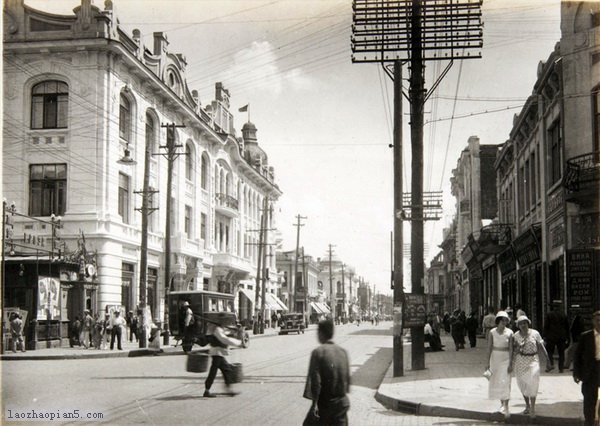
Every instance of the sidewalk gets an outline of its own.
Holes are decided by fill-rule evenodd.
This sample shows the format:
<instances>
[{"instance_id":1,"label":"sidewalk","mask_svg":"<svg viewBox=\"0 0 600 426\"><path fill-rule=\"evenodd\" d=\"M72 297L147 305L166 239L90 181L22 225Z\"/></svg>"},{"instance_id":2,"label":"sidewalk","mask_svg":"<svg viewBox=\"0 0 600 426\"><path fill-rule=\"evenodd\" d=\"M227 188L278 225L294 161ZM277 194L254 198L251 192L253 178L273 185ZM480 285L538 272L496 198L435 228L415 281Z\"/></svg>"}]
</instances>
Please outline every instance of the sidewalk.
<instances>
[{"instance_id":1,"label":"sidewalk","mask_svg":"<svg viewBox=\"0 0 600 426\"><path fill-rule=\"evenodd\" d=\"M488 382L482 375L486 364L486 340L477 338L477 347L472 349L468 347L457 352L450 336L443 335L442 342L445 346L445 351L425 353L425 370L411 371L411 348L408 343L404 348L404 377L393 378L393 364L391 364L375 398L387 408L417 415L449 417L504 422L504 416L498 412L500 401L487 400ZM536 405L536 419L520 414L524 410L525 404L514 377L511 386L511 397L509 405L511 416L506 422L512 424L577 425L583 425L583 408L580 386L574 383L571 371L567 370L561 374L556 369L549 373L542 373Z\"/></svg>"},{"instance_id":2,"label":"sidewalk","mask_svg":"<svg viewBox=\"0 0 600 426\"><path fill-rule=\"evenodd\" d=\"M176 346L176 340L171 338L168 346L162 345L162 336L161 338L161 349L164 351L159 353L149 349L140 349L138 342L133 342L123 339L122 344L123 350L117 350L116 345L114 350L107 349L99 350L94 348L86 349L80 346L70 347L61 347L44 349L32 350L14 353L10 351L0 355L0 360L53 360L76 359L92 359L105 358L128 357L151 356L156 355L160 356L177 355L185 355L180 343ZM248 330L250 337L250 346L255 339L278 335L279 328L266 328L263 334L253 335L252 330ZM193 352L200 352L208 350L195 344ZM306 330L317 329L313 326Z\"/></svg>"}]
</instances>

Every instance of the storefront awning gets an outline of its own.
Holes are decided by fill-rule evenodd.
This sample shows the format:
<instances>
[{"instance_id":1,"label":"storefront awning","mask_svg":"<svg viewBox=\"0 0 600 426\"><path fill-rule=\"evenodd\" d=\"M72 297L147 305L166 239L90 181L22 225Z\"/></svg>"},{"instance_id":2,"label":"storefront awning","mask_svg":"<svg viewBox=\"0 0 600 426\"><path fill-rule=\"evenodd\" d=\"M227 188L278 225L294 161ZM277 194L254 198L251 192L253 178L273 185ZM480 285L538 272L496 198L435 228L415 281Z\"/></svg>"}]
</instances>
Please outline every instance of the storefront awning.
<instances>
[{"instance_id":1,"label":"storefront awning","mask_svg":"<svg viewBox=\"0 0 600 426\"><path fill-rule=\"evenodd\" d=\"M266 300L270 305L274 305L278 307L272 309L276 310L282 310L287 311L288 309L286 305L275 295L271 293L266 293L267 297Z\"/></svg>"},{"instance_id":2,"label":"storefront awning","mask_svg":"<svg viewBox=\"0 0 600 426\"><path fill-rule=\"evenodd\" d=\"M324 313L318 305L317 303L313 302L310 303L313 313L319 314L323 314Z\"/></svg>"},{"instance_id":3,"label":"storefront awning","mask_svg":"<svg viewBox=\"0 0 600 426\"><path fill-rule=\"evenodd\" d=\"M322 311L322 313L326 314L330 314L331 312L331 311L326 303L324 303L316 302L319 307Z\"/></svg>"}]
</instances>

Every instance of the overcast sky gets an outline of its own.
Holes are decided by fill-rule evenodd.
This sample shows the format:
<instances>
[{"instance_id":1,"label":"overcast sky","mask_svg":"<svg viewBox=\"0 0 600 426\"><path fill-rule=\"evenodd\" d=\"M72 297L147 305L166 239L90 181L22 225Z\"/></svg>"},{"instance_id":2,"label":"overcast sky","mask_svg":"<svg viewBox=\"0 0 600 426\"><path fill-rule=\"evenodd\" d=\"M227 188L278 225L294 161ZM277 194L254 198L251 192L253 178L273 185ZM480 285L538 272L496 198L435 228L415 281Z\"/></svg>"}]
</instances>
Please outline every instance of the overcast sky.
<instances>
[{"instance_id":1,"label":"overcast sky","mask_svg":"<svg viewBox=\"0 0 600 426\"><path fill-rule=\"evenodd\" d=\"M299 241L313 257L325 257L329 243L334 244L334 253L381 292L389 294L393 182L392 151L387 145L392 142L393 84L377 64L352 64L350 45L352 13L350 0L113 0L120 22L127 30L140 29L146 45L151 47L153 31L166 31L171 52L184 54L188 61L188 86L198 91L203 106L214 100L214 83L220 81L229 89L238 132L248 116L236 110L249 102L250 120L257 126L259 143L267 153L283 195L279 203L277 225L283 237L284 249L294 249L296 240L295 215L307 216ZM508 138L513 118L532 91L539 61L546 60L560 37L560 0L485 0L483 5L484 45L481 58L456 62L426 105L424 136L424 179L426 191L444 190L444 220L427 223L425 230L426 261L438 253L444 227L448 227L455 210L449 183L451 172L470 135L478 135L482 144L501 144ZM26 4L51 12L69 14L80 2L76 0L26 0ZM404 127L405 188L410 188L410 132L406 115ZM430 88L446 63L427 62L426 87ZM405 265L405 287L410 290L409 265ZM405 227L405 243L410 241L410 230ZM99 8L104 9L104 1L93 1ZM404 112L410 111L405 100Z\"/></svg>"}]
</instances>

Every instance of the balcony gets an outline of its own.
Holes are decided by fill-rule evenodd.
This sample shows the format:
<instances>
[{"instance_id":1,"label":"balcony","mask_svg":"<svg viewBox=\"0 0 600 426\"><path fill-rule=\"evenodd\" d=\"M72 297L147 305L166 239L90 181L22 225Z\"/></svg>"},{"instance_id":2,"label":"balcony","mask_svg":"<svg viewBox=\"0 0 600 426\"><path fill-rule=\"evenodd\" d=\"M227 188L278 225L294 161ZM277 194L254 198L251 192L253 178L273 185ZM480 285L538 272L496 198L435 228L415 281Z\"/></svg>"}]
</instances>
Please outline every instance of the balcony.
<instances>
[{"instance_id":1,"label":"balcony","mask_svg":"<svg viewBox=\"0 0 600 426\"><path fill-rule=\"evenodd\" d=\"M216 211L226 216L234 218L238 217L239 213L238 200L230 195L223 193L217 193L216 196Z\"/></svg>"},{"instance_id":2,"label":"balcony","mask_svg":"<svg viewBox=\"0 0 600 426\"><path fill-rule=\"evenodd\" d=\"M564 181L564 185L566 189L566 198L571 201L580 202L588 201L593 203L598 197L598 189L600 181L600 150L577 156L567 160Z\"/></svg>"},{"instance_id":3,"label":"balcony","mask_svg":"<svg viewBox=\"0 0 600 426\"><path fill-rule=\"evenodd\" d=\"M213 254L213 263L216 268L220 268L226 270L231 270L242 273L248 273L252 270L252 266L249 260L239 256L230 253L224 252L217 252Z\"/></svg>"}]
</instances>

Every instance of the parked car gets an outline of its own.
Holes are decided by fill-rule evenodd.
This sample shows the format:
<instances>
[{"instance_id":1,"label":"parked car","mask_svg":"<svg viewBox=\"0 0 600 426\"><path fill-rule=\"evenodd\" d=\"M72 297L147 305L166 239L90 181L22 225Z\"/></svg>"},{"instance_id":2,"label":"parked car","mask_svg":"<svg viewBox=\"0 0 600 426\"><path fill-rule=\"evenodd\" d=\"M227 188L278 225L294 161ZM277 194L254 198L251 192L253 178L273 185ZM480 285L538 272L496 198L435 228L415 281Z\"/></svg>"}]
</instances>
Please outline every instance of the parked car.
<instances>
[{"instance_id":1,"label":"parked car","mask_svg":"<svg viewBox=\"0 0 600 426\"><path fill-rule=\"evenodd\" d=\"M279 334L287 334L291 332L304 333L305 327L303 315L302 313L290 313L288 314L283 314L281 318L281 324Z\"/></svg>"}]
</instances>

